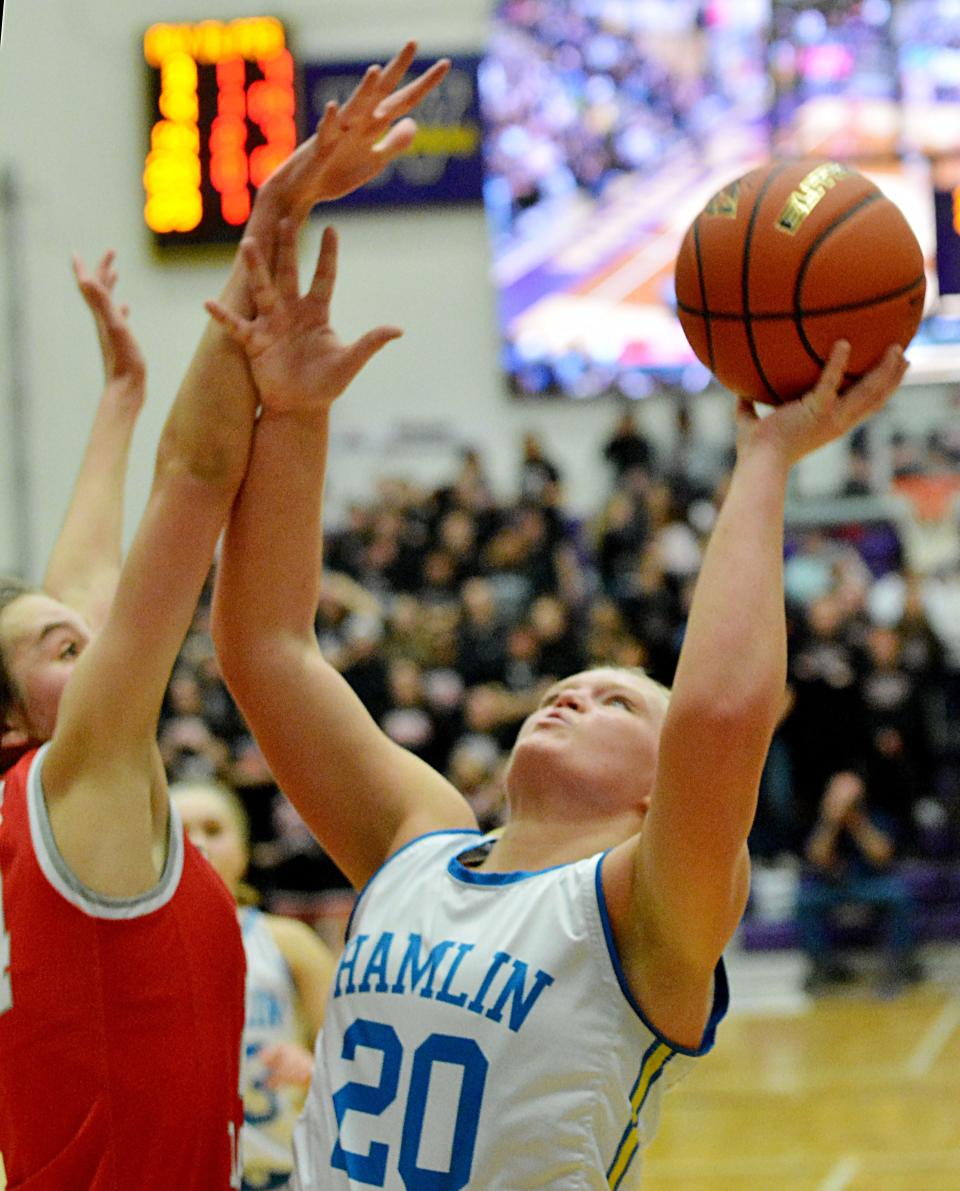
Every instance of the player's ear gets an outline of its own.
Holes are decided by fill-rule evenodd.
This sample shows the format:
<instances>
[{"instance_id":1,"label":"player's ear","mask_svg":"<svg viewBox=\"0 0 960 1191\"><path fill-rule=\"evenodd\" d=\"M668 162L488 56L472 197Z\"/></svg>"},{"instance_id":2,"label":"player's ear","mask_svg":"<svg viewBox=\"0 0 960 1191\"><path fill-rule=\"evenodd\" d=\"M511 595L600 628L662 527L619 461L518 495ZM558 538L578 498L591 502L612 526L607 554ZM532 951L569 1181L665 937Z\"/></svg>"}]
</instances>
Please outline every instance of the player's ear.
<instances>
[{"instance_id":1,"label":"player's ear","mask_svg":"<svg viewBox=\"0 0 960 1191\"><path fill-rule=\"evenodd\" d=\"M28 743L29 737L26 731L21 727L8 724L4 724L2 729L0 729L0 749L14 749L22 747Z\"/></svg>"},{"instance_id":2,"label":"player's ear","mask_svg":"<svg viewBox=\"0 0 960 1191\"><path fill-rule=\"evenodd\" d=\"M0 722L0 749L15 749L20 748L29 743L30 739L25 720L18 707L15 705L8 707Z\"/></svg>"}]
</instances>

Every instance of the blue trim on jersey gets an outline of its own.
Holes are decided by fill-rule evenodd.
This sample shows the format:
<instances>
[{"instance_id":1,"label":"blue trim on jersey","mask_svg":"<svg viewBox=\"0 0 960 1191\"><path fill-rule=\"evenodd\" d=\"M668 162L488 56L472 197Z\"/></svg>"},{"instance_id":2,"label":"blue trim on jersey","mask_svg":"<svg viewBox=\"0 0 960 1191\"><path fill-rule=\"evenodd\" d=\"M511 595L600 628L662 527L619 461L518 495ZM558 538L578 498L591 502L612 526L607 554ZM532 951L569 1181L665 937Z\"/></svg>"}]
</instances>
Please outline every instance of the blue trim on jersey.
<instances>
[{"instance_id":1,"label":"blue trim on jersey","mask_svg":"<svg viewBox=\"0 0 960 1191\"><path fill-rule=\"evenodd\" d=\"M350 939L353 922L361 901L377 877L388 865L405 851L424 840L433 836L448 835L482 836L484 833L478 829L439 829L425 833L407 842L390 855L384 861L373 873L358 893L347 923L344 936L345 941Z\"/></svg>"},{"instance_id":2,"label":"blue trim on jersey","mask_svg":"<svg viewBox=\"0 0 960 1191\"><path fill-rule=\"evenodd\" d=\"M604 852L598 859L595 872L595 887L599 910L609 957L622 992L628 1002L642 1022L658 1039L677 1053L695 1058L706 1054L714 1046L716 1029L729 1007L729 988L722 956L718 962L714 974L714 988L712 1008L699 1048L691 1048L675 1043L654 1026L636 1000L630 988L617 950L602 882L602 864L608 852Z\"/></svg>"},{"instance_id":3,"label":"blue trim on jersey","mask_svg":"<svg viewBox=\"0 0 960 1191\"><path fill-rule=\"evenodd\" d=\"M254 906L238 907L238 915L241 932L242 937L246 938L255 928L257 917L261 912Z\"/></svg>"},{"instance_id":4,"label":"blue trim on jersey","mask_svg":"<svg viewBox=\"0 0 960 1191\"><path fill-rule=\"evenodd\" d=\"M567 862L538 870L516 870L508 872L488 872L472 869L462 864L458 855L450 859L447 867L450 875L462 883L483 886L502 886L511 884L557 870L575 862Z\"/></svg>"}]
</instances>

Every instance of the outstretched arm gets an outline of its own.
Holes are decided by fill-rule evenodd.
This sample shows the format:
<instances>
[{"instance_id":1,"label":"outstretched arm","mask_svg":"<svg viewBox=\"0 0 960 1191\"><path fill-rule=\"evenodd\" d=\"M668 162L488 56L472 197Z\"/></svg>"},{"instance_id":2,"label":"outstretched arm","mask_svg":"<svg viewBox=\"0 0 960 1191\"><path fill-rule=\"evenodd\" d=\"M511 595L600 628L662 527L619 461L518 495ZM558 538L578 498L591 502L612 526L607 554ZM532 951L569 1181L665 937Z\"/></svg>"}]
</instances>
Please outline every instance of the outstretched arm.
<instances>
[{"instance_id":1,"label":"outstretched arm","mask_svg":"<svg viewBox=\"0 0 960 1191\"><path fill-rule=\"evenodd\" d=\"M336 271L336 236L327 229L310 292L298 298L294 244L290 227L285 227L274 281L253 245L245 250L258 312L254 321L241 320L215 304L211 308L246 348L263 405L248 471L230 519L219 567L214 602L214 634L224 674L278 781L338 865L358 888L403 842L432 829L476 826L464 800L437 772L392 742L378 727L343 678L321 656L314 628L321 576L322 496L331 404L369 358L399 332L386 326L371 332L351 346L342 345L329 325L329 307Z\"/></svg>"},{"instance_id":2,"label":"outstretched arm","mask_svg":"<svg viewBox=\"0 0 960 1191\"><path fill-rule=\"evenodd\" d=\"M125 479L132 434L145 397L146 369L142 353L128 323L128 307L116 305L112 297L117 278L112 250L107 251L91 275L78 255L72 259L78 287L94 318L104 367L104 387L60 534L51 554L42 582L44 590L80 612L94 631L102 625L111 602L120 571Z\"/></svg>"},{"instance_id":3,"label":"outstretched arm","mask_svg":"<svg viewBox=\"0 0 960 1191\"><path fill-rule=\"evenodd\" d=\"M633 842L629 925L621 942L639 992L652 1004L681 972L681 985L708 989L713 968L740 919L747 898L749 870L745 843L753 817L760 775L783 696L786 674L786 636L782 573L784 504L789 470L803 456L843 434L880 408L898 386L906 369L899 349L892 349L881 364L845 395L838 395L849 347L838 343L816 388L801 401L781 407L761 421L749 403L740 402L738 456L728 493L711 536L697 584L660 745L658 774L643 832Z\"/></svg>"},{"instance_id":4,"label":"outstretched arm","mask_svg":"<svg viewBox=\"0 0 960 1191\"><path fill-rule=\"evenodd\" d=\"M245 470L258 398L241 348L213 321L203 336L163 430L149 502L125 563L105 628L84 651L65 691L43 773L52 824L62 854L77 876L101 893L124 897L149 887L156 878L155 846L163 840L167 819L163 773L154 737L164 690L207 574L216 542ZM385 69L373 68L343 109L330 105L315 135L298 148L260 191L250 220L269 240L279 211L301 220L318 200L332 197L373 176L412 133L412 123L401 120L398 133L388 130L445 72L442 62L410 86L395 91L413 56L412 42ZM245 269L235 268L225 290L247 309ZM385 133L385 149L376 144Z\"/></svg>"},{"instance_id":5,"label":"outstretched arm","mask_svg":"<svg viewBox=\"0 0 960 1191\"><path fill-rule=\"evenodd\" d=\"M449 69L449 61L442 58L412 82L400 86L416 54L416 43L410 40L386 66L371 65L358 87L342 106L330 101L315 131L266 181L257 193L244 236L256 241L269 269L275 265L280 224L286 221L299 230L316 204L341 197L367 183L410 146L417 128L409 112L442 81ZM259 401L242 348L219 323L211 319L191 363L186 380L194 389L215 389L243 400L253 409ZM247 319L255 312L242 256L239 252L219 300L222 306Z\"/></svg>"}]
</instances>

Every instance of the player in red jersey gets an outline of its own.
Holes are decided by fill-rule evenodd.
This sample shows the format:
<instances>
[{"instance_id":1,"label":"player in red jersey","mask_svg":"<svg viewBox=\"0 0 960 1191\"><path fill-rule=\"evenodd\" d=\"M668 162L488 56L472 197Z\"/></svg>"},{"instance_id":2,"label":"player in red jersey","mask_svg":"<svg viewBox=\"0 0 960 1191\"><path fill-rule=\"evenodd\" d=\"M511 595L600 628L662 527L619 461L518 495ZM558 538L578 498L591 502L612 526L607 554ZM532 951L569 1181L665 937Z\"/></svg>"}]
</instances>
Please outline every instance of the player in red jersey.
<instances>
[{"instance_id":1,"label":"player in red jersey","mask_svg":"<svg viewBox=\"0 0 960 1191\"><path fill-rule=\"evenodd\" d=\"M212 1191L239 1185L239 1057L243 1010L243 958L232 901L222 883L186 839L171 808L154 734L164 690L210 564L216 540L246 468L256 403L243 353L215 323L210 323L163 429L148 505L118 578L120 505L129 437L99 416L43 590L12 582L0 586L0 1143L10 1190L37 1191ZM403 117L444 75L443 62L397 91L416 49L411 42L386 68L372 68L343 108L330 104L317 130L260 190L248 228L270 255L279 230L301 223L317 201L339 197L373 177L409 144L416 127ZM108 347L125 346L123 313L110 304L109 263L92 285ZM386 339L374 332L360 340L344 363L344 387ZM253 312L243 268L234 268L221 300Z\"/></svg>"}]
</instances>

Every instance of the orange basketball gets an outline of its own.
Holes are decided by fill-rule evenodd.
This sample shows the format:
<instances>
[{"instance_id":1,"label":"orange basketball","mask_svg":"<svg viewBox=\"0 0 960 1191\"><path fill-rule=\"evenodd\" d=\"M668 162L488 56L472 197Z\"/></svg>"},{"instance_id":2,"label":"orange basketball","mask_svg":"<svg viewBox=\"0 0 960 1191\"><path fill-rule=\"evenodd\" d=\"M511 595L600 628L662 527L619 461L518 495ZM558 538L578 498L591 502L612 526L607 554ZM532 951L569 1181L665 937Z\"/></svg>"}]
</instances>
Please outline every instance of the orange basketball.
<instances>
[{"instance_id":1,"label":"orange basketball","mask_svg":"<svg viewBox=\"0 0 960 1191\"><path fill-rule=\"evenodd\" d=\"M842 337L852 344L847 379L851 382L875 365L892 342L907 346L920 323L925 291L923 253L901 210L862 174L839 162L808 159L780 159L753 170L716 193L686 232L675 267L678 318L695 353L725 387L757 401L775 405L800 396L814 385L834 343Z\"/></svg>"}]
</instances>

